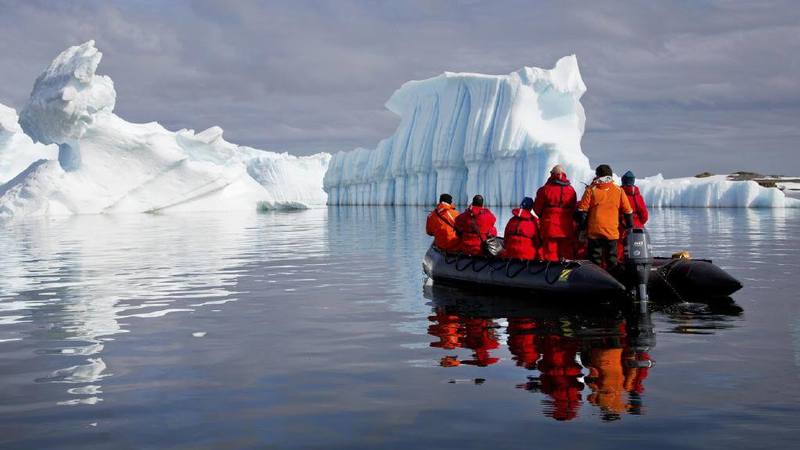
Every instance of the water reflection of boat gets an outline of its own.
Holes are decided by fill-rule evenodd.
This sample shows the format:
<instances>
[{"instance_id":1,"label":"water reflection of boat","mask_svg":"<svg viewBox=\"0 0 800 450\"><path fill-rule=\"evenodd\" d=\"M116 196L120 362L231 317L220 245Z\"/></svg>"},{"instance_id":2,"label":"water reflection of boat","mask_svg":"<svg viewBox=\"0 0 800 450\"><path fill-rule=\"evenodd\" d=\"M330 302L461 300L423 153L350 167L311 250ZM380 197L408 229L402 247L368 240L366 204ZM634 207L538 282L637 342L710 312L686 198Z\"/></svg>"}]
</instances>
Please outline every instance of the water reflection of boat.
<instances>
[{"instance_id":1,"label":"water reflection of boat","mask_svg":"<svg viewBox=\"0 0 800 450\"><path fill-rule=\"evenodd\" d=\"M653 328L648 315L626 314L614 308L575 308L574 304L566 303L559 307L524 304L513 298L471 294L457 288L427 284L424 289L424 296L432 301L433 313L430 317L429 334L437 338L430 346L452 352L461 347L472 351L470 359L459 359L457 355L446 354L439 363L444 367L454 367L464 364L483 366L496 364L500 359L490 351L500 348L501 323L506 320L507 346L515 365L526 370L538 372L516 386L522 390L543 394L543 414L558 420L575 419L584 401L583 392L588 389L586 401L600 409L604 420L618 420L622 414L642 414L644 382L653 363L649 353L655 343Z\"/></svg>"}]
</instances>

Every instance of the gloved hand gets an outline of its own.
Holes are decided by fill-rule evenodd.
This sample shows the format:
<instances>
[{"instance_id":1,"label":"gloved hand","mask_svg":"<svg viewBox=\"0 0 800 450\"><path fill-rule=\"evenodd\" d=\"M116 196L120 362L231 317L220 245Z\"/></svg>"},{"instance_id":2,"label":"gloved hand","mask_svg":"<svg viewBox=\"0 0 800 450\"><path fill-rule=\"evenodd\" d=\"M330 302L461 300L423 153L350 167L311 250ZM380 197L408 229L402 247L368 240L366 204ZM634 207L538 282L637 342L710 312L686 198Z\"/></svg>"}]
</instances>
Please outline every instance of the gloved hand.
<instances>
[{"instance_id":1,"label":"gloved hand","mask_svg":"<svg viewBox=\"0 0 800 450\"><path fill-rule=\"evenodd\" d=\"M634 225L633 219L633 215L631 214L624 214L625 228L628 230L632 229Z\"/></svg>"},{"instance_id":2,"label":"gloved hand","mask_svg":"<svg viewBox=\"0 0 800 450\"><path fill-rule=\"evenodd\" d=\"M586 227L587 223L588 213L585 211L576 210L575 215L574 217L577 223L579 231L580 230L584 230Z\"/></svg>"}]
</instances>

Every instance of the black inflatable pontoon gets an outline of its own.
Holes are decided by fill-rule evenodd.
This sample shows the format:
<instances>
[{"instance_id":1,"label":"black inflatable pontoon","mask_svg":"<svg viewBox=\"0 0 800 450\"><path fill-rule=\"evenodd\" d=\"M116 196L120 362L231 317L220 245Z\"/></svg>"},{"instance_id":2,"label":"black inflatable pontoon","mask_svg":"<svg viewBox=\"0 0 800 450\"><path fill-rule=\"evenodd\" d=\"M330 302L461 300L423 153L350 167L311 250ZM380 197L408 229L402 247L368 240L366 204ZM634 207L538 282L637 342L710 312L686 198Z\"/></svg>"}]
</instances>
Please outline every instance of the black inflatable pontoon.
<instances>
[{"instance_id":1,"label":"black inflatable pontoon","mask_svg":"<svg viewBox=\"0 0 800 450\"><path fill-rule=\"evenodd\" d=\"M474 287L526 290L551 295L574 297L596 296L600 294L602 299L608 299L625 294L625 275L617 279L601 268L591 262L582 260L557 262L507 260L492 258L446 253L431 245L423 260L423 269L426 275L438 283L461 285L470 285ZM647 281L647 288L656 298L673 298L677 300L709 300L726 298L742 287L741 283L709 260L693 259L654 258Z\"/></svg>"},{"instance_id":2,"label":"black inflatable pontoon","mask_svg":"<svg viewBox=\"0 0 800 450\"><path fill-rule=\"evenodd\" d=\"M612 296L623 296L626 288L607 272L593 263L586 261L576 261L554 262L508 260L446 253L431 245L423 260L423 269L426 275L435 281L448 284L467 284L487 288L500 288L519 289L548 294L574 297L601 294Z\"/></svg>"},{"instance_id":3,"label":"black inflatable pontoon","mask_svg":"<svg viewBox=\"0 0 800 450\"><path fill-rule=\"evenodd\" d=\"M654 295L674 295L683 300L689 300L725 298L742 288L742 284L721 268L713 264L711 260L655 257L648 283L648 288Z\"/></svg>"}]
</instances>

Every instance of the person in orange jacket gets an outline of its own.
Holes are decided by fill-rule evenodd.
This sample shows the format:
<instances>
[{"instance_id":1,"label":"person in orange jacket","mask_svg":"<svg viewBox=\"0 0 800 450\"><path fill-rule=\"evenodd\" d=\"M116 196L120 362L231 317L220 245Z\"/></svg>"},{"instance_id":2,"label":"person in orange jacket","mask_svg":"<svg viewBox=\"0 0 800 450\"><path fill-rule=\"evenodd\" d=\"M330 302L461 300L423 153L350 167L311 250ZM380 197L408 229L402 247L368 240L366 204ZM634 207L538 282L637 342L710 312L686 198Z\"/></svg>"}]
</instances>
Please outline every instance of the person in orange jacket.
<instances>
[{"instance_id":1,"label":"person in orange jacket","mask_svg":"<svg viewBox=\"0 0 800 450\"><path fill-rule=\"evenodd\" d=\"M627 197L622 189L613 182L611 167L604 164L596 167L596 177L591 184L585 191L577 207L579 225L587 228L588 248L588 256L589 260L601 266L605 264L605 268L610 271L614 269L618 263L617 254L617 242L619 238L620 214L622 214L624 219L626 228L632 228L632 209Z\"/></svg>"},{"instance_id":2,"label":"person in orange jacket","mask_svg":"<svg viewBox=\"0 0 800 450\"><path fill-rule=\"evenodd\" d=\"M440 195L439 202L433 211L427 216L426 229L427 234L434 237L434 245L442 250L450 252L456 252L459 248L459 239L456 233L455 224L455 220L458 215L457 211L453 205L453 200L451 195L445 193Z\"/></svg>"},{"instance_id":3,"label":"person in orange jacket","mask_svg":"<svg viewBox=\"0 0 800 450\"><path fill-rule=\"evenodd\" d=\"M476 194L473 198L472 204L467 210L456 217L455 222L455 228L460 240L460 251L468 255L479 255L483 253L482 243L491 236L497 236L497 231L495 227L496 218L490 210L484 206L484 197Z\"/></svg>"},{"instance_id":4,"label":"person in orange jacket","mask_svg":"<svg viewBox=\"0 0 800 450\"><path fill-rule=\"evenodd\" d=\"M622 177L622 188L626 195L633 211L632 215L634 228L644 228L649 218L649 213L644 199L635 183L635 174L631 171L627 171ZM621 261L624 256L624 247L623 242L629 231L620 226L620 238L618 242L618 257Z\"/></svg>"},{"instance_id":5,"label":"person in orange jacket","mask_svg":"<svg viewBox=\"0 0 800 450\"><path fill-rule=\"evenodd\" d=\"M549 178L545 184L537 190L534 205L534 213L540 218L541 242L540 258L549 261L558 261L563 258L568 259L575 258L576 233L574 220L577 198L576 193L561 165L556 165L551 170Z\"/></svg>"},{"instance_id":6,"label":"person in orange jacket","mask_svg":"<svg viewBox=\"0 0 800 450\"><path fill-rule=\"evenodd\" d=\"M510 259L533 260L537 258L539 247L539 219L531 212L534 202L530 197L525 197L519 208L512 209L512 216L505 228L504 237L504 249L499 256Z\"/></svg>"}]
</instances>

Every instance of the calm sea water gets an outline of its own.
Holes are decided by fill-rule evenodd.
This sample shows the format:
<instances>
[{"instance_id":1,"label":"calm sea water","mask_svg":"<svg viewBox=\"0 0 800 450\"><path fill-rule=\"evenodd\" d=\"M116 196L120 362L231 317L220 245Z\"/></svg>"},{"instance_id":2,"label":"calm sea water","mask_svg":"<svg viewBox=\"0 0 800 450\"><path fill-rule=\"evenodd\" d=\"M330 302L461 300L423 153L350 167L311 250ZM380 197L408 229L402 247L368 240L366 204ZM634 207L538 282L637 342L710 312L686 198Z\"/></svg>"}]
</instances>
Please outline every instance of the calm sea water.
<instances>
[{"instance_id":1,"label":"calm sea water","mask_svg":"<svg viewBox=\"0 0 800 450\"><path fill-rule=\"evenodd\" d=\"M529 304L425 286L420 261L429 243L423 208L336 208L285 213L95 216L34 220L0 225L0 447L5 448L501 448L795 448L800 427L800 211L674 209L655 211L650 226L655 246L662 254L688 248L695 256L710 257L744 282L745 288L734 296L735 304L716 308L687 303L653 313L656 342L639 349L629 334L630 321L618 314L577 311L566 306Z\"/></svg>"}]
</instances>

